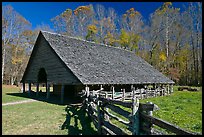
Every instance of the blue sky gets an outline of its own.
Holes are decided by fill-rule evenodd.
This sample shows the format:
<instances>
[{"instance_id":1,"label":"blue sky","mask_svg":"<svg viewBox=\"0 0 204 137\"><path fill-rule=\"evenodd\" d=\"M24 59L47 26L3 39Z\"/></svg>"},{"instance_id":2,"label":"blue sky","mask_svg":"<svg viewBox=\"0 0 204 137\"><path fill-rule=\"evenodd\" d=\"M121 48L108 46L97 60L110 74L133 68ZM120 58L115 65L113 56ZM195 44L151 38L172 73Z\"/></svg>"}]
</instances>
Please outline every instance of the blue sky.
<instances>
[{"instance_id":1,"label":"blue sky","mask_svg":"<svg viewBox=\"0 0 204 137\"><path fill-rule=\"evenodd\" d=\"M2 5L10 5L19 13L23 16L29 21L31 22L33 30L37 25L40 25L41 23L48 24L53 28L51 24L50 19L58 15L62 12L68 8L72 9L73 10L77 8L78 6L92 4L94 5L99 4L103 5L107 10L109 6L115 9L118 14L119 15L123 14L127 10L133 7L136 10L140 12L145 19L149 19L148 18L151 12L152 13L159 7L164 3L162 2L2 2ZM181 12L183 9L183 5L187 5L189 3L187 2L173 2L173 6L179 8L181 8Z\"/></svg>"}]
</instances>

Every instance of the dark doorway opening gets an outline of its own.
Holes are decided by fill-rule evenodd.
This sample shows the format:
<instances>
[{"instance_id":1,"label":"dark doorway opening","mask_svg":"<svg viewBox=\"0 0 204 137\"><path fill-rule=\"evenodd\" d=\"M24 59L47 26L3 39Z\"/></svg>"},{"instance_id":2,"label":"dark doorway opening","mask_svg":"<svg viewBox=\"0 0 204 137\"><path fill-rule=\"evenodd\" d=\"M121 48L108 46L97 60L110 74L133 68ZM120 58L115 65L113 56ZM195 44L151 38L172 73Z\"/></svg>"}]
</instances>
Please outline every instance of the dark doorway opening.
<instances>
[{"instance_id":1,"label":"dark doorway opening","mask_svg":"<svg viewBox=\"0 0 204 137\"><path fill-rule=\"evenodd\" d=\"M38 83L47 83L47 76L46 72L44 68L40 68L39 72L38 73Z\"/></svg>"}]
</instances>

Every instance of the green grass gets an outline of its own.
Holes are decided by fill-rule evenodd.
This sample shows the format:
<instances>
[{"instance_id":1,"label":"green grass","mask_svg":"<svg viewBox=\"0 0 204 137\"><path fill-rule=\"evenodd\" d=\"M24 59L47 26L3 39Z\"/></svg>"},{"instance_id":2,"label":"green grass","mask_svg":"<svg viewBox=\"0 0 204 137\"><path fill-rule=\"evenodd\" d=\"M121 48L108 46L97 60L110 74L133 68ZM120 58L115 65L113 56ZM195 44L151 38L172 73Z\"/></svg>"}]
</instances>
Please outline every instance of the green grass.
<instances>
[{"instance_id":1,"label":"green grass","mask_svg":"<svg viewBox=\"0 0 204 137\"><path fill-rule=\"evenodd\" d=\"M177 126L187 131L193 132L202 133L202 88L198 88L199 92L178 91L178 87L174 85L174 93L168 96L159 97L144 99L140 100L140 103L144 103L151 102L157 105L160 109L155 111L153 111L153 116L161 119ZM118 125L126 131L127 128L128 127L113 119L110 121L116 125ZM118 114L110 110L110 112L116 115L124 120L126 120L125 118ZM119 106L123 109L127 111L131 112L131 109L125 107ZM165 130L161 130L168 133L168 134L172 134L171 133Z\"/></svg>"},{"instance_id":2,"label":"green grass","mask_svg":"<svg viewBox=\"0 0 204 137\"><path fill-rule=\"evenodd\" d=\"M64 105L59 105L43 102L31 102L29 103L12 105L8 106L2 106L2 134L5 135L12 134L17 135L15 134L34 135L38 134L47 135L76 135L80 134L87 135L92 135L97 134L96 130L93 124L90 119L85 112L81 109L77 107L70 106ZM5 94L8 93L19 93L17 88L13 87L3 86L3 94L4 102L10 102L28 99L28 98L14 96Z\"/></svg>"},{"instance_id":3,"label":"green grass","mask_svg":"<svg viewBox=\"0 0 204 137\"><path fill-rule=\"evenodd\" d=\"M20 87L6 85L2 85L2 103L15 102L15 101L26 100L27 98L20 97L11 95L11 94L16 93L20 93L21 91L20 92Z\"/></svg>"},{"instance_id":4,"label":"green grass","mask_svg":"<svg viewBox=\"0 0 204 137\"><path fill-rule=\"evenodd\" d=\"M153 103L157 105L157 106L161 109L153 112L153 116L157 117L175 125L179 126L179 127L188 131L195 132L202 132L202 90L200 87L199 92L177 91L177 87L173 87L175 92L168 96L159 97L140 100L141 103L145 103L148 101Z\"/></svg>"},{"instance_id":5,"label":"green grass","mask_svg":"<svg viewBox=\"0 0 204 137\"><path fill-rule=\"evenodd\" d=\"M60 105L52 104L44 102L29 102L31 103L13 105L9 106L2 106L2 134L27 134L25 135L33 134L38 134L67 135L73 135L78 134L89 135L97 134L93 124L87 116L84 111L79 108L64 105ZM188 131L197 132L202 132L202 89L198 92L177 91L177 87L174 87L174 93L169 96L158 97L141 100L139 102L146 103L147 101L152 102L157 105L161 109L153 112L153 116L160 118L168 122L176 125ZM29 98L27 98L9 95L6 93L19 93L19 88L7 86L3 85L2 100L3 103L24 100ZM112 120L113 123L122 127L127 128L126 126L122 126L119 122ZM130 111L130 108L123 108L129 111ZM64 127L63 130L60 128Z\"/></svg>"}]
</instances>

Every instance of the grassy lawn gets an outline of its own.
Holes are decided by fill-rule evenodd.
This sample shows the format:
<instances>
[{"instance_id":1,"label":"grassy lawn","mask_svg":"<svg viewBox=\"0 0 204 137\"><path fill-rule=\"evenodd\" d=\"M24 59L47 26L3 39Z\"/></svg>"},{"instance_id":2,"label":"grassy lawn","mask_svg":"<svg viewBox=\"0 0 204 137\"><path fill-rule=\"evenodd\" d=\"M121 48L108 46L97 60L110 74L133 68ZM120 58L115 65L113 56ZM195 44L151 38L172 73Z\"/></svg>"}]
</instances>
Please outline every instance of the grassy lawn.
<instances>
[{"instance_id":1,"label":"grassy lawn","mask_svg":"<svg viewBox=\"0 0 204 137\"><path fill-rule=\"evenodd\" d=\"M97 134L96 130L93 124L86 114L85 114L83 110L78 107L63 105L59 105L43 102L32 102L28 103L6 106L2 106L2 135L9 134L22 134L26 135L41 134L46 135L44 134L53 135L76 135L80 134L87 135ZM29 98L19 97L8 95L5 93L19 93L16 87L9 87L3 86L3 92L2 94L4 99L4 103L6 102L10 102L28 99Z\"/></svg>"},{"instance_id":2,"label":"grassy lawn","mask_svg":"<svg viewBox=\"0 0 204 137\"><path fill-rule=\"evenodd\" d=\"M40 101L42 102L32 102L24 104L20 104L8 106L2 106L2 134L27 134L25 135L33 134L68 135L75 135L79 134L88 135L93 135L97 134L93 124L83 110L77 107L70 106L64 105L58 105ZM157 117L169 122L189 131L198 132L202 133L202 89L198 92L177 91L177 87L174 87L174 93L169 96L159 97L140 100L140 102L146 103L147 101L152 102L157 105L161 109L153 112L153 116ZM6 93L19 93L20 88L9 86L4 86L3 84L2 101L3 103L16 101L28 99L23 97L9 95ZM116 121L112 123L119 125ZM130 107L128 110L130 111Z\"/></svg>"},{"instance_id":3,"label":"grassy lawn","mask_svg":"<svg viewBox=\"0 0 204 137\"><path fill-rule=\"evenodd\" d=\"M179 87L174 87L174 90L175 92L169 96L167 96L159 97L146 99L139 101L144 103L148 101L153 103L157 105L157 106L161 109L153 112L153 116L154 116L169 122L170 123L174 124L188 131L197 132L202 132L202 90L200 87L198 92L178 91L177 88Z\"/></svg>"},{"instance_id":4,"label":"grassy lawn","mask_svg":"<svg viewBox=\"0 0 204 137\"><path fill-rule=\"evenodd\" d=\"M20 89L21 91L21 88L19 87L7 85L2 85L2 103L14 102L15 101L25 100L28 98L25 98L11 95L17 93L21 93Z\"/></svg>"}]
</instances>

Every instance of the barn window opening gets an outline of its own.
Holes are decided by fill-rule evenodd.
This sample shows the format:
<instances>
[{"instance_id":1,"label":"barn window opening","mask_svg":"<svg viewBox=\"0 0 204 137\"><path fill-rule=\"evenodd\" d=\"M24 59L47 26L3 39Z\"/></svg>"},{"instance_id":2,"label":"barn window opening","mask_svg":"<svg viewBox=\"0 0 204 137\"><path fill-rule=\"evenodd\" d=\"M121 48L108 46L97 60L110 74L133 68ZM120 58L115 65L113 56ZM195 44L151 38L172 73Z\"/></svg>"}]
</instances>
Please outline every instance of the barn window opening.
<instances>
[{"instance_id":1,"label":"barn window opening","mask_svg":"<svg viewBox=\"0 0 204 137\"><path fill-rule=\"evenodd\" d=\"M44 68L40 68L39 72L38 73L38 82L41 83L46 83L47 81L47 76L46 72Z\"/></svg>"}]
</instances>

